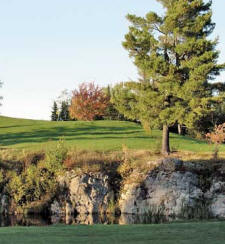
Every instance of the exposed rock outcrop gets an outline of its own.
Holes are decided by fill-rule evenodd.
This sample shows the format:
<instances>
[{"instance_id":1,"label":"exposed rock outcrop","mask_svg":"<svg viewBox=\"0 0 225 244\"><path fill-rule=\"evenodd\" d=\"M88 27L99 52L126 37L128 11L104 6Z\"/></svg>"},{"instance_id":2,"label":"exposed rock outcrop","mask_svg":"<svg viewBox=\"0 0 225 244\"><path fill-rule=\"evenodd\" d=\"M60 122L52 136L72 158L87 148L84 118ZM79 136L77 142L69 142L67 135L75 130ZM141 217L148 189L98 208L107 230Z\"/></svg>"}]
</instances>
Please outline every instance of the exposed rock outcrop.
<instances>
[{"instance_id":1,"label":"exposed rock outcrop","mask_svg":"<svg viewBox=\"0 0 225 244\"><path fill-rule=\"evenodd\" d=\"M59 200L54 200L50 207L51 213L56 214L60 214L64 213L68 215L75 213L84 214L102 213L106 213L109 206L114 197L114 194L111 187L109 183L109 177L102 173L93 173L81 175L77 175L72 172L67 172L67 174L59 179L60 189L62 195L64 200L63 202ZM62 196L59 197L62 198Z\"/></svg>"},{"instance_id":2,"label":"exposed rock outcrop","mask_svg":"<svg viewBox=\"0 0 225 244\"><path fill-rule=\"evenodd\" d=\"M152 169L145 173L134 170L131 174L124 182L120 190L118 202L113 202L115 196L119 192L113 192L113 187L111 186L109 176L103 173L93 173L80 175L76 175L73 171L67 172L65 176L59 178L60 192L58 198L53 201L50 208L52 214L69 216L75 213L84 214L104 213L109 212L112 203L114 206L117 204L122 214L148 214L148 216L160 216L183 217L218 217L225 218L225 179L222 172L216 173L211 171L203 164L199 163L183 162L177 159L164 159L160 161L147 163L153 165Z\"/></svg>"},{"instance_id":3,"label":"exposed rock outcrop","mask_svg":"<svg viewBox=\"0 0 225 244\"><path fill-rule=\"evenodd\" d=\"M183 171L184 166L182 161L171 159L167 159L159 162L157 167L148 173L142 182L139 183L125 184L121 192L122 192L121 197L119 201L119 205L122 213L135 214L165 215L168 216L188 216L202 207L201 203L204 195L200 187L198 176L197 174L189 171ZM137 172L134 172L130 177L137 177Z\"/></svg>"},{"instance_id":4,"label":"exposed rock outcrop","mask_svg":"<svg viewBox=\"0 0 225 244\"><path fill-rule=\"evenodd\" d=\"M225 218L225 179L218 179L216 178L212 180L212 183L210 189L205 193L205 197L210 204L209 205L209 211L211 216L218 218Z\"/></svg>"},{"instance_id":5,"label":"exposed rock outcrop","mask_svg":"<svg viewBox=\"0 0 225 244\"><path fill-rule=\"evenodd\" d=\"M9 201L8 197L4 194L3 193L0 197L0 214L8 214Z\"/></svg>"},{"instance_id":6,"label":"exposed rock outcrop","mask_svg":"<svg viewBox=\"0 0 225 244\"><path fill-rule=\"evenodd\" d=\"M101 173L90 173L78 174L74 171L68 171L62 176L58 178L59 190L56 195L50 197L43 207L34 212L48 210L57 222L57 216L67 216L68 222L70 221L69 216L73 216L77 214L89 214L114 212L115 209L119 209L122 214L146 214L154 222L161 220L156 216L164 216L168 219L177 217L193 218L200 217L204 218L208 217L225 218L225 167L223 162L219 162L214 165L197 162L184 162L180 160L167 158L160 161L154 161L146 163L147 167L142 170L135 169L122 180L121 188L119 189L118 179L121 184L121 178L114 179L113 174ZM7 214L10 204L10 199L3 193L0 197L0 213ZM130 217L134 223L139 221L129 216L123 215L120 220L121 223L131 222ZM91 219L87 219L87 223L91 223Z\"/></svg>"}]
</instances>

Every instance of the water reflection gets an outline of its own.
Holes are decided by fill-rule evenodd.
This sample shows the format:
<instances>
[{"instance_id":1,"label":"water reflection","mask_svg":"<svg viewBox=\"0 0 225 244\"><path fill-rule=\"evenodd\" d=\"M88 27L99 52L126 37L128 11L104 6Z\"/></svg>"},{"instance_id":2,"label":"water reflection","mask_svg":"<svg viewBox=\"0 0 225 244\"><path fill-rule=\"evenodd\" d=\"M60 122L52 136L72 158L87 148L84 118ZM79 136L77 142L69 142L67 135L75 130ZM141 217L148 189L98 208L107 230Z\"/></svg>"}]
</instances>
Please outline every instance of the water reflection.
<instances>
[{"instance_id":1,"label":"water reflection","mask_svg":"<svg viewBox=\"0 0 225 244\"><path fill-rule=\"evenodd\" d=\"M27 216L21 215L0 216L0 227L11 226L42 226L54 224L63 224L72 225L83 224L87 225L100 224L117 224L121 225L136 224L154 224L165 223L175 221L180 219L171 218L163 216L158 216L136 215L126 215L124 214L120 216L110 215L86 215L82 215L72 216L61 217L63 216L51 216L31 215Z\"/></svg>"},{"instance_id":2,"label":"water reflection","mask_svg":"<svg viewBox=\"0 0 225 244\"><path fill-rule=\"evenodd\" d=\"M12 226L40 226L49 225L51 224L51 220L47 217L42 216L38 215L27 216L21 215L17 215L1 216L0 214L0 225L1 227Z\"/></svg>"}]
</instances>

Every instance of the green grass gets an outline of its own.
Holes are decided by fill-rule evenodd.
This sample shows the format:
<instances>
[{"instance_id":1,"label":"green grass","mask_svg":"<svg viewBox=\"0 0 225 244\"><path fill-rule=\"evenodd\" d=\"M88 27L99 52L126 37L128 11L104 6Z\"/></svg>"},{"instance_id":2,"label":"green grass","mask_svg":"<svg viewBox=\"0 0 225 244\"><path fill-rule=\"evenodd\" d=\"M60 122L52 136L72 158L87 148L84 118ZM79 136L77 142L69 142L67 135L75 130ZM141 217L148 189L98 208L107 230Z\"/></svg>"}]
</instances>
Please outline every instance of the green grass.
<instances>
[{"instance_id":1,"label":"green grass","mask_svg":"<svg viewBox=\"0 0 225 244\"><path fill-rule=\"evenodd\" d=\"M0 243L9 244L25 244L29 243L36 244L63 244L74 243L85 244L89 243L108 244L117 244L121 243L138 244L146 243L159 244L197 244L201 243L208 244L225 244L225 222L212 222L210 223L179 223L173 224L151 225L132 225L128 226L110 225L80 226L59 226L37 227L12 227L0 228Z\"/></svg>"},{"instance_id":2,"label":"green grass","mask_svg":"<svg viewBox=\"0 0 225 244\"><path fill-rule=\"evenodd\" d=\"M39 150L48 148L54 146L60 137L64 137L67 145L79 149L106 151L112 151L121 150L123 144L132 149L144 149L155 150L157 147L160 148L161 136L161 131L155 129L150 135L144 132L141 126L131 122L111 121L103 121L85 122L81 121L73 122L60 122L42 121L10 118L6 117L0 117L0 148L21 149L26 149ZM176 134L171 134L171 148L180 151L205 152L209 152L214 148L206 142L193 139L187 136L180 136ZM225 146L221 146L221 151L225 151Z\"/></svg>"}]
</instances>

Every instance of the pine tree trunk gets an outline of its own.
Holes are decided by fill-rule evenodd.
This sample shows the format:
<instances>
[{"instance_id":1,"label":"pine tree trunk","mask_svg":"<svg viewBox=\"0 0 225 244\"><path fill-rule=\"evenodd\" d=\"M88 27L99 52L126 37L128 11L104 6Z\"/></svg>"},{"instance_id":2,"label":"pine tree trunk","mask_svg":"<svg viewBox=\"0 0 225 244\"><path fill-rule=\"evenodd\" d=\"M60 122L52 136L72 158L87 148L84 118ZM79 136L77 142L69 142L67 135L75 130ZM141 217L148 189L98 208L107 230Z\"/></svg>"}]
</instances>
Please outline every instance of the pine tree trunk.
<instances>
[{"instance_id":1,"label":"pine tree trunk","mask_svg":"<svg viewBox=\"0 0 225 244\"><path fill-rule=\"evenodd\" d=\"M181 135L182 135L182 125L180 124L178 124L178 134Z\"/></svg>"},{"instance_id":2,"label":"pine tree trunk","mask_svg":"<svg viewBox=\"0 0 225 244\"><path fill-rule=\"evenodd\" d=\"M169 138L169 127L167 125L163 125L163 130L162 145L162 154L165 155L169 155L170 151Z\"/></svg>"}]
</instances>

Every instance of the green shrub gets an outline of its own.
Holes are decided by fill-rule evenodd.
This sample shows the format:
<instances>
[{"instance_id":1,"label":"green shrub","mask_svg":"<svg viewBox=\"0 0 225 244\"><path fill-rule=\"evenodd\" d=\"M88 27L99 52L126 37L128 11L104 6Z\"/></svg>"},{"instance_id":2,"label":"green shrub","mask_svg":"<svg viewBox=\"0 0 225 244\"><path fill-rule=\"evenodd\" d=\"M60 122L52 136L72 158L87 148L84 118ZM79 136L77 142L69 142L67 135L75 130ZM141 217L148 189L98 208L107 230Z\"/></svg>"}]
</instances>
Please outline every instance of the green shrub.
<instances>
[{"instance_id":1,"label":"green shrub","mask_svg":"<svg viewBox=\"0 0 225 244\"><path fill-rule=\"evenodd\" d=\"M67 155L67 150L62 140L60 140L57 145L56 149L49 151L46 155L46 159L36 164L28 164L21 173L14 171L8 174L8 180L9 182L7 186L8 193L14 200L17 206L21 206L26 205L32 202L40 200L46 195L50 196L54 195L57 189L57 175L63 171L63 162ZM0 179L1 181L1 174Z\"/></svg>"},{"instance_id":2,"label":"green shrub","mask_svg":"<svg viewBox=\"0 0 225 244\"><path fill-rule=\"evenodd\" d=\"M26 194L25 193L25 189L22 177L21 175L16 175L16 173L14 172L10 175L11 177L9 178L11 178L7 186L7 189L9 193L9 195L13 197L14 201L18 204L22 204L22 202L26 199L22 199L24 198Z\"/></svg>"},{"instance_id":3,"label":"green shrub","mask_svg":"<svg viewBox=\"0 0 225 244\"><path fill-rule=\"evenodd\" d=\"M60 139L55 149L48 151L46 155L45 166L48 171L52 173L57 175L58 174L63 171L63 163L65 160L67 156L68 150L65 145L64 141L61 139Z\"/></svg>"}]
</instances>

